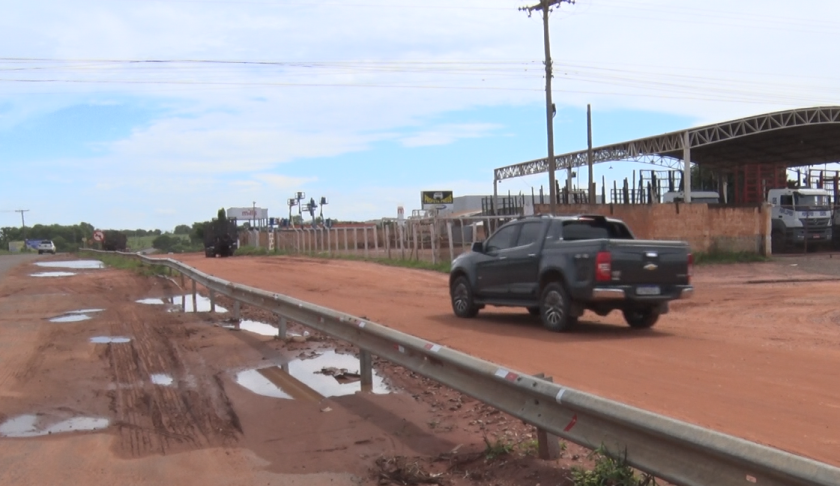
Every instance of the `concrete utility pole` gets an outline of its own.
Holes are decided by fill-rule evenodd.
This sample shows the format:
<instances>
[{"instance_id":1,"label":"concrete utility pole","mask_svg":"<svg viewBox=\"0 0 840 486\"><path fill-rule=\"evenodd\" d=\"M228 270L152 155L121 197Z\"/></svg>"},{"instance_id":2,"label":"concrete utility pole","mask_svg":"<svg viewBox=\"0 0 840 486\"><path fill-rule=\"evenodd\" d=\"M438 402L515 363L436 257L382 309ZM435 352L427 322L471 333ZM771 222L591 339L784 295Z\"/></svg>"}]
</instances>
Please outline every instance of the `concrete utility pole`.
<instances>
[{"instance_id":1,"label":"concrete utility pole","mask_svg":"<svg viewBox=\"0 0 840 486\"><path fill-rule=\"evenodd\" d=\"M545 57L546 85L546 108L548 143L548 166L549 178L550 212L552 215L556 215L557 195L555 178L556 164L554 153L553 120L555 109L552 100L551 86L552 74L552 63L550 53L549 26L549 14L552 6L558 6L562 3L574 4L574 0L540 0L540 4L529 7L521 7L519 11L527 11L530 17L531 12L535 10L541 10L543 13L543 22ZM571 168L570 166L567 181L567 187L569 187L571 180Z\"/></svg>"},{"instance_id":2,"label":"concrete utility pole","mask_svg":"<svg viewBox=\"0 0 840 486\"><path fill-rule=\"evenodd\" d=\"M588 180L588 196L589 204L596 204L594 183L593 178L593 162L592 139L591 114L591 108L589 104L587 106L587 140Z\"/></svg>"},{"instance_id":3,"label":"concrete utility pole","mask_svg":"<svg viewBox=\"0 0 840 486\"><path fill-rule=\"evenodd\" d=\"M24 213L29 211L28 209L26 210L15 210L15 212L19 212L21 214L22 224L22 234L24 241L26 240L25 229L25 224Z\"/></svg>"}]
</instances>

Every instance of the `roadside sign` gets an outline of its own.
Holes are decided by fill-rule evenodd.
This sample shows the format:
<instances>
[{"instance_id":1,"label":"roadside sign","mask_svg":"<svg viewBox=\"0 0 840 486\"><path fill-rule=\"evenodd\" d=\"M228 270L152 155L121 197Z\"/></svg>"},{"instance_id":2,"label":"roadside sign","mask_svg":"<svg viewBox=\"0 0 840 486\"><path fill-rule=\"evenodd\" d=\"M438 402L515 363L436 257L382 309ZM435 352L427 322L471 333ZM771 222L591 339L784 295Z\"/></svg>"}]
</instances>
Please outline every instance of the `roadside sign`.
<instances>
[{"instance_id":1,"label":"roadside sign","mask_svg":"<svg viewBox=\"0 0 840 486\"><path fill-rule=\"evenodd\" d=\"M101 230L96 230L93 234L93 239L98 242L100 242L104 241L104 234Z\"/></svg>"}]
</instances>

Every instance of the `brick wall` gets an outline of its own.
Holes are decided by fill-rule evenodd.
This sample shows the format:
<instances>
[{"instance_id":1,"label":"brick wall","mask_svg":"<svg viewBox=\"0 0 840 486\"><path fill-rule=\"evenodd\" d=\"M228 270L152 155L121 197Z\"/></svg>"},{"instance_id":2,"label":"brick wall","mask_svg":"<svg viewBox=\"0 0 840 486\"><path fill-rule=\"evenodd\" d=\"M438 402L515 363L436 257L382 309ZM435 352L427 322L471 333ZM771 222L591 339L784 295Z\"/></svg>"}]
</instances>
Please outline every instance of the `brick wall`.
<instances>
[{"instance_id":1,"label":"brick wall","mask_svg":"<svg viewBox=\"0 0 840 486\"><path fill-rule=\"evenodd\" d=\"M737 207L711 206L704 204L677 204L623 205L558 205L558 214L598 214L623 220L638 239L686 240L694 252L725 251L743 251L763 253L767 232L769 227L768 220L769 207ZM535 205L535 212L549 213L549 205Z\"/></svg>"}]
</instances>

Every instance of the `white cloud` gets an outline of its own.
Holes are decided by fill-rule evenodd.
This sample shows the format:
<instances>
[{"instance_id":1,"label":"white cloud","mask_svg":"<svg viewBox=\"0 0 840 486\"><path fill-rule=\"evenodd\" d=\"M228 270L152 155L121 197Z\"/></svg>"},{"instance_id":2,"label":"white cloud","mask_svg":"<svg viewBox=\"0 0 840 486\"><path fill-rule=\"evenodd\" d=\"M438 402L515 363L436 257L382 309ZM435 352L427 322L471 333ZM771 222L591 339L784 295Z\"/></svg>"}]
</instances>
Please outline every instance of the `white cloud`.
<instances>
[{"instance_id":1,"label":"white cloud","mask_svg":"<svg viewBox=\"0 0 840 486\"><path fill-rule=\"evenodd\" d=\"M414 147L450 144L460 139L475 138L479 138L491 135L495 131L503 127L501 125L485 123L473 123L471 124L447 124L421 131L413 135L401 139L402 144L407 147Z\"/></svg>"}]
</instances>

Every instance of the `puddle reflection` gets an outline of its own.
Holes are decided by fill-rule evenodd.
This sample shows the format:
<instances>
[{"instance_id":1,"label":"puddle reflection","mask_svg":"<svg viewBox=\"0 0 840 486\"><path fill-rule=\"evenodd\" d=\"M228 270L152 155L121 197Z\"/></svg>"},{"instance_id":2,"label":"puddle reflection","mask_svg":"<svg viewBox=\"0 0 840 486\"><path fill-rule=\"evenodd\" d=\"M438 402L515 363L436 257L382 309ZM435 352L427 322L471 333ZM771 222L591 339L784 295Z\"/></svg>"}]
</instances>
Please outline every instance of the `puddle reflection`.
<instances>
[{"instance_id":1,"label":"puddle reflection","mask_svg":"<svg viewBox=\"0 0 840 486\"><path fill-rule=\"evenodd\" d=\"M73 261L38 262L35 262L35 265L43 267L52 268L88 269L101 269L106 267L100 260L75 260Z\"/></svg>"},{"instance_id":2,"label":"puddle reflection","mask_svg":"<svg viewBox=\"0 0 840 486\"><path fill-rule=\"evenodd\" d=\"M76 417L69 419L47 426L42 426L39 422L38 416L33 414L29 414L12 418L0 425L0 436L5 437L33 437L75 431L92 431L107 428L109 424L109 420L104 418L82 417Z\"/></svg>"}]
</instances>

